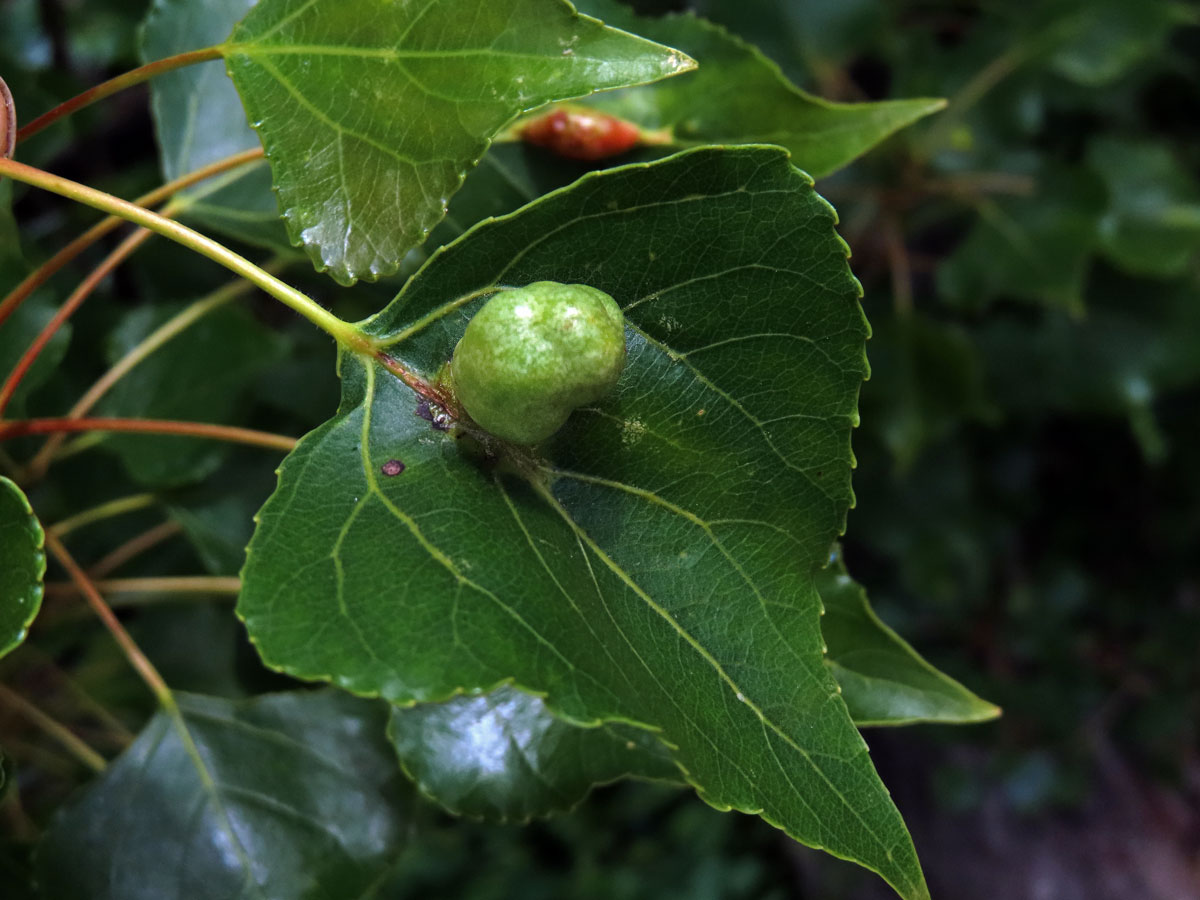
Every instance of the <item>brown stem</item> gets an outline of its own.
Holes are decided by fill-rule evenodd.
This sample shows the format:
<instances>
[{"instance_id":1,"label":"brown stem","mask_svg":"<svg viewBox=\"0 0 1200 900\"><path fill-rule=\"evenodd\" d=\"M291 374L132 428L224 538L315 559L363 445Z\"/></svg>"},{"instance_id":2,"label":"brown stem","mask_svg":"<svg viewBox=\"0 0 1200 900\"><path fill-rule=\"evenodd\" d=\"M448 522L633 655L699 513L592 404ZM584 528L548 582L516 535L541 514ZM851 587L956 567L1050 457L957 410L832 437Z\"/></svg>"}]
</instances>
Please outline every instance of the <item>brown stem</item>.
<instances>
[{"instance_id":1,"label":"brown stem","mask_svg":"<svg viewBox=\"0 0 1200 900\"><path fill-rule=\"evenodd\" d=\"M66 727L45 713L35 705L5 685L0 684L0 701L17 710L30 721L53 738L76 759L95 772L102 772L108 764L104 758Z\"/></svg>"},{"instance_id":2,"label":"brown stem","mask_svg":"<svg viewBox=\"0 0 1200 900\"><path fill-rule=\"evenodd\" d=\"M298 440L286 436L244 428L186 421L116 418L43 418L0 423L0 440L29 435L65 432L89 432L98 431L143 433L184 436L232 442L291 452Z\"/></svg>"},{"instance_id":3,"label":"brown stem","mask_svg":"<svg viewBox=\"0 0 1200 900\"><path fill-rule=\"evenodd\" d=\"M60 119L91 104L156 76L185 66L221 58L221 47L209 47L180 54L139 67L84 91L30 122L17 132L17 143L22 142Z\"/></svg>"},{"instance_id":4,"label":"brown stem","mask_svg":"<svg viewBox=\"0 0 1200 900\"><path fill-rule=\"evenodd\" d=\"M37 289L94 243L120 225L125 220L117 216L108 216L63 248L32 272L0 302L0 325ZM133 201L134 205L144 208L158 204L175 194L202 181L262 158L264 154L261 147L224 158L165 184Z\"/></svg>"},{"instance_id":5,"label":"brown stem","mask_svg":"<svg viewBox=\"0 0 1200 900\"><path fill-rule=\"evenodd\" d=\"M117 642L127 659L154 694L161 705L169 710L177 709L170 690L155 667L143 653L107 604L88 575L77 564L60 540L51 533L45 536L45 546L64 568L83 594L86 601Z\"/></svg>"},{"instance_id":6,"label":"brown stem","mask_svg":"<svg viewBox=\"0 0 1200 900\"><path fill-rule=\"evenodd\" d=\"M171 520L159 524L137 535L107 554L88 569L89 573L93 578L102 579L132 559L183 531L182 527L178 522Z\"/></svg>"},{"instance_id":7,"label":"brown stem","mask_svg":"<svg viewBox=\"0 0 1200 900\"><path fill-rule=\"evenodd\" d=\"M239 594L241 586L240 579L236 577L210 576L163 576L100 580L93 581L95 588L103 594L133 593L144 594L150 593L183 594ZM78 585L65 582L50 582L45 585L46 597L72 596L80 592Z\"/></svg>"},{"instance_id":8,"label":"brown stem","mask_svg":"<svg viewBox=\"0 0 1200 900\"><path fill-rule=\"evenodd\" d=\"M153 234L148 230L141 227L128 236L93 272L89 274L48 322L30 345L0 388L0 417L20 384L44 349L70 317L112 271ZM164 214L169 215L168 211L164 210Z\"/></svg>"}]
</instances>

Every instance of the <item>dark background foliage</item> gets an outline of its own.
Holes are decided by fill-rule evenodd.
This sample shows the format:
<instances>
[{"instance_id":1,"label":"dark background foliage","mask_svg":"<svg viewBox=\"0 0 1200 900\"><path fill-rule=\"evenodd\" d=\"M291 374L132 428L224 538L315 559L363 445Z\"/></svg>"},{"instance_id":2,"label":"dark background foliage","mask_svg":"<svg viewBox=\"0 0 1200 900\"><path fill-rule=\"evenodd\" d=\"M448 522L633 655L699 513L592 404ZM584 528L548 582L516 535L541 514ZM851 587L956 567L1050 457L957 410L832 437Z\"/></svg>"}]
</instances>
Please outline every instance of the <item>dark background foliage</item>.
<instances>
[{"instance_id":1,"label":"dark background foliage","mask_svg":"<svg viewBox=\"0 0 1200 900\"><path fill-rule=\"evenodd\" d=\"M878 767L910 825L936 897L1200 898L1200 658L1200 477L1195 450L1200 432L1200 30L1196 7L1162 0L1043 0L1030 4L948 0L697 0L696 10L761 46L803 87L835 101L945 95L951 105L818 186L838 208L875 333L855 450L859 463L844 555L881 614L940 667L1006 709L994 724L867 732ZM430 808L394 879L394 897L762 898L887 896L871 875L795 845L758 819L716 813L683 792L629 783L601 790L573 815L521 829L457 822ZM133 37L147 5L137 0L1 0L0 69L22 102L40 109L138 63ZM150 713L141 691L103 635L70 627L71 609L49 602L36 645L4 662L0 676L46 703L105 750ZM126 197L159 181L145 92L131 91L73 118L29 143L24 159ZM123 268L76 320L70 359L37 395L45 407L65 406L95 377L138 303L176 301L181 278L195 291L221 284L218 272L162 242ZM170 495L183 531L137 574L191 569L234 574L247 516L270 491L272 463L251 451L214 456L205 483ZM132 626L173 686L238 697L271 686L231 617L203 604L142 612ZM273 368L244 379L231 420L298 434L331 412L337 398L326 343L263 302L254 315L280 334ZM26 843L82 773L6 708L0 722L21 777L21 801L0 805L0 884L27 864ZM126 477L118 448L82 457L34 499L40 511L68 513L107 498ZM32 192L16 192L26 251L38 258L40 238L91 222L89 214ZM368 312L394 292L395 282L343 299L332 283L295 268L289 274L349 318ZM60 666L67 660L75 679L123 720L110 723L79 705ZM115 527L132 536L153 522L133 515ZM218 649L197 661L196 642Z\"/></svg>"}]
</instances>

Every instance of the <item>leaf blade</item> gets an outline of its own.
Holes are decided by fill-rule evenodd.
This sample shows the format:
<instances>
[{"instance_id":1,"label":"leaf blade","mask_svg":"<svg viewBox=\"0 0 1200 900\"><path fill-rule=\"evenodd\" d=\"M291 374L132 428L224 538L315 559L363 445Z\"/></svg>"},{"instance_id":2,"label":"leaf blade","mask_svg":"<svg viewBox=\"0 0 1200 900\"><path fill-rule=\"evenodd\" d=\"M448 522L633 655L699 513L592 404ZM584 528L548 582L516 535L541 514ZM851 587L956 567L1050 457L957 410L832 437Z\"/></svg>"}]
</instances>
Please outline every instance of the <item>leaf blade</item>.
<instances>
[{"instance_id":1,"label":"leaf blade","mask_svg":"<svg viewBox=\"0 0 1200 900\"><path fill-rule=\"evenodd\" d=\"M40 847L37 861L42 885L52 897L200 900L204 898L362 896L402 843L404 802L395 780L395 767L382 737L383 715L379 707L330 691L270 695L245 702L178 694L191 747L164 712L154 718L127 752L72 806L55 821Z\"/></svg>"},{"instance_id":2,"label":"leaf blade","mask_svg":"<svg viewBox=\"0 0 1200 900\"><path fill-rule=\"evenodd\" d=\"M691 60L673 50L605 27L560 0L505 0L482 7L469 0L428 3L418 13L407 7L381 18L377 4L356 0L337 5L269 0L258 4L237 27L224 49L228 69L270 159L283 213L293 244L303 244L316 266L344 284L394 273L402 257L443 217L447 201L498 130L519 113L551 101L664 77L692 67Z\"/></svg>"},{"instance_id":3,"label":"leaf blade","mask_svg":"<svg viewBox=\"0 0 1200 900\"><path fill-rule=\"evenodd\" d=\"M46 566L43 530L26 497L17 485L0 475L0 658L22 643L40 608L44 589L43 582Z\"/></svg>"},{"instance_id":4,"label":"leaf blade","mask_svg":"<svg viewBox=\"0 0 1200 900\"><path fill-rule=\"evenodd\" d=\"M824 560L851 501L849 437L865 363L866 326L831 211L778 147L694 150L660 162L597 173L508 217L483 224L433 258L393 304L363 327L398 348L409 368L430 373L447 359L473 307L464 301L490 285L550 280L587 282L617 298L626 309L629 362L613 398L583 411L541 450L547 461L510 457L523 476L477 464L451 437L430 428L412 391L373 360L342 356L343 400L339 415L303 440L281 468L280 487L262 511L249 551L238 610L266 663L283 671L410 705L511 682L545 696L555 713L581 725L616 720L658 730L701 795L715 807L758 813L799 839L880 870L906 897L926 896L915 853L823 663L813 572Z\"/></svg>"}]
</instances>

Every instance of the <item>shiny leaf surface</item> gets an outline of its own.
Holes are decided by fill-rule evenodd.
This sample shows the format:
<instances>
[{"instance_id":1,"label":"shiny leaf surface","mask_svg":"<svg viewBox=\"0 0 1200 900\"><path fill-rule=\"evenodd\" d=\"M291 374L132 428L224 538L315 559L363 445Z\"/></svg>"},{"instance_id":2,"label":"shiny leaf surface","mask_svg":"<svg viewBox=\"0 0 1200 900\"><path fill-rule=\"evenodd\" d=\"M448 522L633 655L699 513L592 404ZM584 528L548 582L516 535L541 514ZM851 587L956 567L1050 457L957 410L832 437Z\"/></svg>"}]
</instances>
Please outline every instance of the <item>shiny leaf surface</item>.
<instances>
[{"instance_id":1,"label":"shiny leaf surface","mask_svg":"<svg viewBox=\"0 0 1200 900\"><path fill-rule=\"evenodd\" d=\"M38 853L38 874L45 896L71 900L201 900L333 898L362 897L402 848L407 815L405 793L395 761L383 737L384 715L379 706L332 691L273 694L245 702L179 694L182 730L163 712L155 716L128 750L52 824Z\"/></svg>"},{"instance_id":2,"label":"shiny leaf surface","mask_svg":"<svg viewBox=\"0 0 1200 900\"><path fill-rule=\"evenodd\" d=\"M564 0L460 0L380 6L377 0L262 0L237 27L224 47L229 72L269 156L291 241L304 245L316 266L344 284L394 273L405 253L420 242L445 213L447 202L497 131L518 114L548 102L662 78L690 68L694 64L681 53L604 26L575 12Z\"/></svg>"},{"instance_id":3,"label":"shiny leaf surface","mask_svg":"<svg viewBox=\"0 0 1200 900\"><path fill-rule=\"evenodd\" d=\"M547 280L586 282L616 298L627 314L629 362L614 394L574 418L535 455L493 444L491 458L472 455L470 439L433 429L414 392L372 359L342 357L343 401L337 417L306 437L286 461L248 552L239 612L267 664L302 678L325 679L405 705L514 681L571 721L587 724L618 720L657 730L702 796L714 806L759 813L795 837L878 870L907 898L927 895L910 841L824 664L815 580L851 504L849 440L864 363L865 324L831 209L777 148L699 149L652 164L600 172L502 219L484 223L434 257L393 303L366 326L410 369L431 376L449 356L481 294L491 287Z\"/></svg>"}]
</instances>

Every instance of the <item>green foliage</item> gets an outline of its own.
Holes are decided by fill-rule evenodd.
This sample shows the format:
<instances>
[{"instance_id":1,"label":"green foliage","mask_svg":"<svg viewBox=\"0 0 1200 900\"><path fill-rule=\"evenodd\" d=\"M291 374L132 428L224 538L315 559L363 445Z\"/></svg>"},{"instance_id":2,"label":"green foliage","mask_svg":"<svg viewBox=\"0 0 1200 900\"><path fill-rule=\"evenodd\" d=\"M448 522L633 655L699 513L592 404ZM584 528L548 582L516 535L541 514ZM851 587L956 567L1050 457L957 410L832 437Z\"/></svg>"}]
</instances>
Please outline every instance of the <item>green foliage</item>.
<instances>
[{"instance_id":1,"label":"green foliage","mask_svg":"<svg viewBox=\"0 0 1200 900\"><path fill-rule=\"evenodd\" d=\"M605 94L586 101L591 105L635 122L647 129L668 131L674 146L731 143L772 143L788 148L796 166L819 178L847 164L896 131L941 109L945 102L939 99L916 99L872 103L832 104L794 87L760 51L719 27L692 15L667 16L657 20L636 16L615 0L587 0L580 7L614 25L682 49L699 63L697 70L654 85Z\"/></svg>"},{"instance_id":2,"label":"green foliage","mask_svg":"<svg viewBox=\"0 0 1200 900\"><path fill-rule=\"evenodd\" d=\"M203 317L123 377L92 414L204 421L303 437L293 454L177 436L93 434L68 439L44 476L30 465L45 438L5 435L15 419L62 416L109 366L181 307L224 283L211 263L156 239L104 282L23 379L0 433L0 653L4 897L251 896L537 898L858 898L882 890L870 872L819 860L774 828L878 870L907 896L924 896L915 843L937 892L972 881L929 825L954 805L958 833L980 836L1020 810L1005 890L1034 893L1021 877L1044 813L1075 805L1067 829L1152 780L1163 793L1193 777L1200 710L1195 541L1200 478L1188 452L1200 437L1199 31L1194 8L1172 0L1045 0L1020 6L953 0L695 0L692 12L638 15L611 0L519 0L382 5L361 0L153 0L137 47L137 9L118 0L61 5L12 0L0 36L0 67L24 121L112 74L177 52L216 45L224 58L155 77L149 97L160 153L145 145L144 97L127 92L21 143L17 157L127 197L263 141L271 159L189 188L181 218L227 238L345 321L340 344L249 292ZM464 416L443 369L487 296L542 279L596 286L626 310L629 362L614 390L582 408L535 450L498 441ZM51 562L49 601L24 644L32 613L10 599L42 594L41 527L150 488L154 502L63 536L173 691L183 718L163 712ZM0 182L0 296L95 218L5 179ZM570 97L569 110L607 110L640 127L645 144L618 158L581 163L520 142L521 117ZM6 374L100 252L90 251L0 324L0 366ZM858 727L993 720L1001 703L1006 715L981 728L871 731L869 758ZM344 284L398 271L393 283L341 289L296 261L293 241ZM65 726L55 737L9 702L16 693ZM877 763L914 829L911 840L873 766ZM95 757L62 739L68 732L111 761L97 777ZM1102 780L1115 764L1130 773L1116 794ZM298 693L296 677L334 687Z\"/></svg>"},{"instance_id":3,"label":"green foliage","mask_svg":"<svg viewBox=\"0 0 1200 900\"><path fill-rule=\"evenodd\" d=\"M685 55L578 16L564 0L498 0L481 7L472 0L450 0L420 8L395 6L383 17L372 0L348 0L332 6L285 0L263 0L240 22L222 49L251 121L271 159L277 192L292 242L304 245L315 265L343 284L394 273L405 253L420 242L444 213L448 199L496 133L517 114L552 101L669 76L694 65Z\"/></svg>"},{"instance_id":4,"label":"green foliage","mask_svg":"<svg viewBox=\"0 0 1200 900\"><path fill-rule=\"evenodd\" d=\"M37 615L41 604L46 563L43 547L43 531L24 494L11 480L0 476L0 656L9 653L25 639L28 627Z\"/></svg>"},{"instance_id":5,"label":"green foliage","mask_svg":"<svg viewBox=\"0 0 1200 900\"><path fill-rule=\"evenodd\" d=\"M864 365L865 326L830 208L777 149L688 151L659 163L601 172L504 218L482 224L436 256L368 327L411 370L433 374L452 352L470 313L463 301L506 283L586 282L619 300L630 331L629 360L615 394L577 415L536 457L505 450L495 463L472 458L419 414L417 396L374 361L342 357L343 402L335 419L305 438L281 469L279 489L262 511L249 551L238 610L266 663L281 671L406 703L443 699L463 689L487 690L508 679L545 695L554 711L583 724L618 718L657 730L700 793L713 805L760 812L796 837L876 868L906 896L923 896L924 887L905 833L823 665L813 570L822 565L850 502L848 440ZM780 308L802 308L792 326L778 325ZM764 197L775 197L770 217L760 214ZM796 674L782 683L776 665Z\"/></svg>"},{"instance_id":6,"label":"green foliage","mask_svg":"<svg viewBox=\"0 0 1200 900\"><path fill-rule=\"evenodd\" d=\"M125 754L89 790L58 817L44 839L38 857L38 882L48 897L115 900L269 897L284 900L317 896L360 897L381 874L403 840L407 816L406 793L384 739L381 707L335 692L275 694L239 703L179 694L179 718L159 712Z\"/></svg>"}]
</instances>

